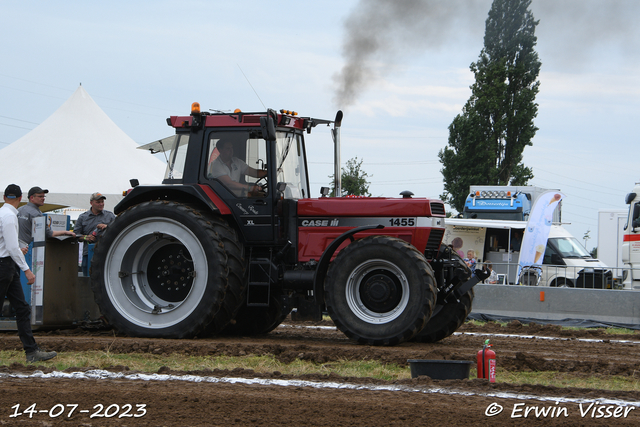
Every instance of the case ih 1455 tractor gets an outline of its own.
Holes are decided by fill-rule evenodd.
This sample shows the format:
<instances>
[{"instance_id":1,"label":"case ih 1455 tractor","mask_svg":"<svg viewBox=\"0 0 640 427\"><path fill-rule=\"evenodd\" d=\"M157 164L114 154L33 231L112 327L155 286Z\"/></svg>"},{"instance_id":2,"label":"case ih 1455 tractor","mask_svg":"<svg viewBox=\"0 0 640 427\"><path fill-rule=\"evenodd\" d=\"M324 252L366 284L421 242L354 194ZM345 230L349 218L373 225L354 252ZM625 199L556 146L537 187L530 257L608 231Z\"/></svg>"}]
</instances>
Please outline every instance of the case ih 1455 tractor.
<instances>
[{"instance_id":1,"label":"case ih 1455 tractor","mask_svg":"<svg viewBox=\"0 0 640 427\"><path fill-rule=\"evenodd\" d=\"M334 121L300 117L289 111L252 113L201 113L196 102L189 116L171 116L166 122L175 129L176 136L157 142L155 148L169 153L163 185L141 186L132 181L133 188L115 208L116 220L110 224L95 249L91 277L95 299L104 317L117 329L131 336L181 338L219 334L257 334L269 332L280 324L290 312L296 320L320 320L326 311L341 331L357 342L375 345L394 345L407 340L433 342L450 335L462 324L471 309L473 287L479 280L453 251L442 244L445 212L442 201L411 197L411 192L403 192L403 198L368 198L326 197L327 188L319 198L310 198L304 138L316 125L333 125L332 133L338 154L341 111ZM220 176L221 170L230 172L233 181L226 175ZM338 159L335 176L341 177Z\"/></svg>"}]
</instances>

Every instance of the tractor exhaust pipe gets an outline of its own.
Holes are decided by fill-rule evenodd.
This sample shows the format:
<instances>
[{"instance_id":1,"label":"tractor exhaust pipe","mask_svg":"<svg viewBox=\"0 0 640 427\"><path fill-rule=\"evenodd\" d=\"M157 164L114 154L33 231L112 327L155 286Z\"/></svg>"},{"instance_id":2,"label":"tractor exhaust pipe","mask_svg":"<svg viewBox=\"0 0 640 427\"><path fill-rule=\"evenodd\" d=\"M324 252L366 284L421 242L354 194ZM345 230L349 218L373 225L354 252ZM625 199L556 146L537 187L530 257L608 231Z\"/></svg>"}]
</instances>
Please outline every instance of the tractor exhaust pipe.
<instances>
[{"instance_id":1,"label":"tractor exhaust pipe","mask_svg":"<svg viewBox=\"0 0 640 427\"><path fill-rule=\"evenodd\" d=\"M340 132L341 122L343 117L343 113L340 109L336 115L334 123L334 128L332 131L332 135L334 142L334 186L334 197L341 197L341 170L340 147Z\"/></svg>"}]
</instances>

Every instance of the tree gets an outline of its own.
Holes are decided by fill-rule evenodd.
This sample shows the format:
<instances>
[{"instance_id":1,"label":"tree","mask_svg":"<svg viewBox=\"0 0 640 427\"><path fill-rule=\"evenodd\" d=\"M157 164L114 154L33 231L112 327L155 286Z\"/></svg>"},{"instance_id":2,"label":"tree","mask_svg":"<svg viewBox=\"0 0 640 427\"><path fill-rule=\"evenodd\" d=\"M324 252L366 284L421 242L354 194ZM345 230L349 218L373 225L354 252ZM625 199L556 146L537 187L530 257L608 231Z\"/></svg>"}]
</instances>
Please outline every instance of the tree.
<instances>
[{"instance_id":1,"label":"tree","mask_svg":"<svg viewBox=\"0 0 640 427\"><path fill-rule=\"evenodd\" d=\"M533 176L533 171L522 163L522 154L525 147L533 145L531 141L538 129L533 122L538 110L535 98L539 90L538 76L541 64L534 48L536 44L535 28L539 22L535 20L529 8L532 0L494 0L486 22L484 45L477 62L471 64L470 68L475 76L475 83L471 86L472 94L459 115L455 117L449 128L448 146L441 150L438 155L443 167L441 171L444 179L444 193L440 198L461 212L470 185L526 185Z\"/></svg>"},{"instance_id":2,"label":"tree","mask_svg":"<svg viewBox=\"0 0 640 427\"><path fill-rule=\"evenodd\" d=\"M362 166L363 160L358 161L357 157L347 160L345 168L342 168L341 181L341 196L351 195L362 196L372 196L369 192L369 183L366 179L369 175L362 170ZM335 180L334 175L329 176L332 180L331 186L332 190L330 195L334 197Z\"/></svg>"}]
</instances>

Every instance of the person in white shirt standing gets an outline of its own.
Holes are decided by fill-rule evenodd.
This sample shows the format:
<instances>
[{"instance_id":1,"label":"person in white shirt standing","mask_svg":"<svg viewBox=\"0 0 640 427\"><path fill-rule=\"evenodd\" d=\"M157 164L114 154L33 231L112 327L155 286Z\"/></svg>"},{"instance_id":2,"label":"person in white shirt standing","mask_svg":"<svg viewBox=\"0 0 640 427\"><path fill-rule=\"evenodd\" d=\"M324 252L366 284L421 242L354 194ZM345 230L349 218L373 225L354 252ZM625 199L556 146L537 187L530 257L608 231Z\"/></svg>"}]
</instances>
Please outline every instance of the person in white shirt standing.
<instances>
[{"instance_id":1,"label":"person in white shirt standing","mask_svg":"<svg viewBox=\"0 0 640 427\"><path fill-rule=\"evenodd\" d=\"M31 329L31 309L25 299L20 280L19 270L24 271L29 285L35 283L35 276L25 261L24 252L19 246L18 239L18 207L22 198L22 193L20 187L11 183L4 191L4 204L0 209L0 293L2 299L7 298L16 311L16 319L18 334L22 342L28 362L37 362L52 359L58 354L54 351L43 351L37 345Z\"/></svg>"}]
</instances>

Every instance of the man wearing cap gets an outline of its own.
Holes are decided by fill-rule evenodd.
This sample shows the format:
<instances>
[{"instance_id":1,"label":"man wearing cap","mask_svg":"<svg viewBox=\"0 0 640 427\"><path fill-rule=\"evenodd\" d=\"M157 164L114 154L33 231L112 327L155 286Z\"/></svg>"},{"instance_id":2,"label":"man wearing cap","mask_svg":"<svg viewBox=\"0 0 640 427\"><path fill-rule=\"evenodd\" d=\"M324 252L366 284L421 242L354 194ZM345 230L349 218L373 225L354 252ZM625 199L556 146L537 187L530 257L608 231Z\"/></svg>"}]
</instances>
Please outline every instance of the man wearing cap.
<instances>
[{"instance_id":1,"label":"man wearing cap","mask_svg":"<svg viewBox=\"0 0 640 427\"><path fill-rule=\"evenodd\" d=\"M81 214L76 221L74 228L74 232L77 238L84 243L83 247L82 270L85 276L89 276L88 259L88 244L96 242L106 228L108 224L114 220L115 216L112 212L104 210L104 201L106 197L100 193L95 192L91 195L90 199L91 209Z\"/></svg>"},{"instance_id":2,"label":"man wearing cap","mask_svg":"<svg viewBox=\"0 0 640 427\"><path fill-rule=\"evenodd\" d=\"M32 239L32 220L43 215L39 208L44 205L45 199L45 195L50 191L37 187L32 187L28 193L28 203L19 208L18 209L19 231L19 239L21 248L28 246ZM76 236L72 231L52 231L47 225L45 229L45 234L47 238L51 237L55 237L63 235Z\"/></svg>"},{"instance_id":3,"label":"man wearing cap","mask_svg":"<svg viewBox=\"0 0 640 427\"><path fill-rule=\"evenodd\" d=\"M20 187L11 183L4 191L4 204L0 209L0 294L8 299L16 312L16 322L19 336L22 342L28 362L35 362L44 361L56 357L57 353L53 351L49 352L41 350L36 343L33 335L30 322L31 318L31 308L25 299L20 280L19 269L24 271L28 284L34 284L35 276L25 261L23 253L18 245L18 225L17 210L22 198L22 193Z\"/></svg>"}]
</instances>

